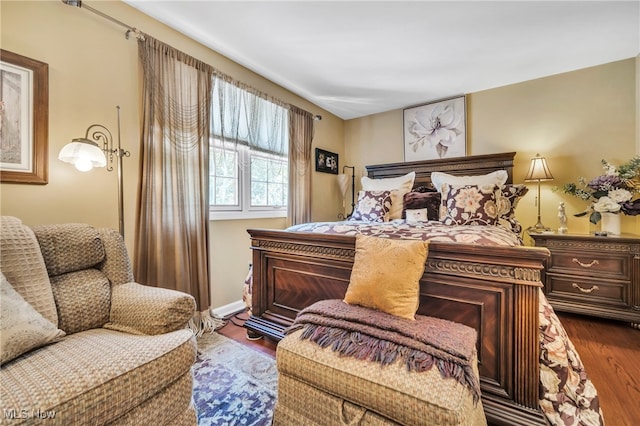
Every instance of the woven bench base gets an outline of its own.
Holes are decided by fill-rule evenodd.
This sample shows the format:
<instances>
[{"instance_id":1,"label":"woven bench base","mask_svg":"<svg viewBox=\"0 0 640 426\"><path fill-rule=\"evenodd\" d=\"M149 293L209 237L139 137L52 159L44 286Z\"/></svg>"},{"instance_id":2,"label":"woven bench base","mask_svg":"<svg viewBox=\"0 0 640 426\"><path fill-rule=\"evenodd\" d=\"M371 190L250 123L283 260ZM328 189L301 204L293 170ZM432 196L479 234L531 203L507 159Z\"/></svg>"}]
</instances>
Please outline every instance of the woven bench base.
<instances>
[{"instance_id":1,"label":"woven bench base","mask_svg":"<svg viewBox=\"0 0 640 426\"><path fill-rule=\"evenodd\" d=\"M316 344L299 338L300 330L287 336L278 343L276 357L279 374L278 397L273 420L274 425L398 425L487 425L481 402L474 404L471 392L453 379L443 379L435 368L430 371L418 373L408 372L403 364L397 363L383 367L379 364L336 355L330 348L323 349Z\"/></svg>"},{"instance_id":2,"label":"woven bench base","mask_svg":"<svg viewBox=\"0 0 640 426\"><path fill-rule=\"evenodd\" d=\"M279 384L278 401L274 410L273 425L290 425L311 426L346 425L379 426L399 424L370 411L337 397L283 374L279 374Z\"/></svg>"}]
</instances>

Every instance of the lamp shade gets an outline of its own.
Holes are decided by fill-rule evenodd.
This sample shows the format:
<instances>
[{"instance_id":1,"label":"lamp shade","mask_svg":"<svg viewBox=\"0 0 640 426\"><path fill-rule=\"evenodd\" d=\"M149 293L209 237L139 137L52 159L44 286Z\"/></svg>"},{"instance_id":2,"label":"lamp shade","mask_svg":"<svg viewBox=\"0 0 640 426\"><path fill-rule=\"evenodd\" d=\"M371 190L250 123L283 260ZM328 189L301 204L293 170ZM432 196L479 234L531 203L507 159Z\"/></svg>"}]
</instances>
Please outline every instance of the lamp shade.
<instances>
[{"instance_id":1,"label":"lamp shade","mask_svg":"<svg viewBox=\"0 0 640 426\"><path fill-rule=\"evenodd\" d=\"M338 180L338 184L343 197L345 197L347 191L349 187L349 178L350 177L345 174L340 174L337 176Z\"/></svg>"},{"instance_id":2,"label":"lamp shade","mask_svg":"<svg viewBox=\"0 0 640 426\"><path fill-rule=\"evenodd\" d=\"M546 181L554 179L549 169L545 158L537 154L535 158L532 158L529 170L524 179L526 181Z\"/></svg>"},{"instance_id":3,"label":"lamp shade","mask_svg":"<svg viewBox=\"0 0 640 426\"><path fill-rule=\"evenodd\" d=\"M58 159L65 162L73 164L78 170L87 171L94 167L106 167L106 158L102 149L95 143L87 139L81 138L73 139L73 140L62 148L58 156Z\"/></svg>"}]
</instances>

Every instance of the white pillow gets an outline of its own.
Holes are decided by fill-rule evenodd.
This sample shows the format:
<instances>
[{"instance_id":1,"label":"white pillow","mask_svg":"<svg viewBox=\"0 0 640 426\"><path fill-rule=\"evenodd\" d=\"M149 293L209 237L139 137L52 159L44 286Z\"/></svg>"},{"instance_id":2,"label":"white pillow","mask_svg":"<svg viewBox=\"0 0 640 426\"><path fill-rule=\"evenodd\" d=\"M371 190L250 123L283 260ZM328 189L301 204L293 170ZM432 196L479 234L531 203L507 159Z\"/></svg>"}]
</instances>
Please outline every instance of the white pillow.
<instances>
[{"instance_id":1,"label":"white pillow","mask_svg":"<svg viewBox=\"0 0 640 426\"><path fill-rule=\"evenodd\" d=\"M0 310L1 314L0 351L0 363L5 363L31 350L59 340L66 334L44 317L29 304L22 297L10 284L0 271Z\"/></svg>"},{"instance_id":2,"label":"white pillow","mask_svg":"<svg viewBox=\"0 0 640 426\"><path fill-rule=\"evenodd\" d=\"M399 219L402 218L403 204L404 195L412 190L415 179L415 171L402 176L391 178L374 179L364 176L361 179L362 190L367 191L391 191L391 207L388 214L389 220Z\"/></svg>"},{"instance_id":3,"label":"white pillow","mask_svg":"<svg viewBox=\"0 0 640 426\"><path fill-rule=\"evenodd\" d=\"M505 184L508 178L508 174L506 170L499 170L483 175L461 176L457 176L441 172L435 172L431 173L431 180L434 187L438 192L442 193L442 189L444 184L452 186L477 185L477 186L494 185L501 187Z\"/></svg>"},{"instance_id":4,"label":"white pillow","mask_svg":"<svg viewBox=\"0 0 640 426\"><path fill-rule=\"evenodd\" d=\"M422 209L411 209L405 210L406 214L406 219L407 223L428 222L428 211L427 207Z\"/></svg>"}]
</instances>

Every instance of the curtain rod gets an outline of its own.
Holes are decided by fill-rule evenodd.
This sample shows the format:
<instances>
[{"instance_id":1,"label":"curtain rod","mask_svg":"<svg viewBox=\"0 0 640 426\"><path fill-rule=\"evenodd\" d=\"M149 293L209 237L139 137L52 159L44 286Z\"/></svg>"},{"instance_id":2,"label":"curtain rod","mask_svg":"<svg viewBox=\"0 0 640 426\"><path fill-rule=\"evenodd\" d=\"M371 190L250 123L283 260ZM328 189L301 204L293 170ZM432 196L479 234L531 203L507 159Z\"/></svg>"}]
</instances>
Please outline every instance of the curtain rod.
<instances>
[{"instance_id":1,"label":"curtain rod","mask_svg":"<svg viewBox=\"0 0 640 426\"><path fill-rule=\"evenodd\" d=\"M127 29L125 36L128 40L132 32L135 36L138 41L145 41L145 35L136 28L126 24L123 22L106 14L87 5L80 0L60 0L65 4L71 6L85 9L106 19ZM237 85L244 86L245 89L251 89L254 93L267 100L276 99L252 87L238 81L212 67L215 71L216 74L221 75L232 82ZM313 115L309 113L315 121L323 120L321 115ZM291 106L291 104L279 100L275 103L282 103Z\"/></svg>"},{"instance_id":2,"label":"curtain rod","mask_svg":"<svg viewBox=\"0 0 640 426\"><path fill-rule=\"evenodd\" d=\"M125 36L128 40L132 32L138 40L144 41L144 35L138 30L136 28L126 24L104 13L85 4L80 0L62 0L63 3L67 5L85 9L106 19L123 27L127 29Z\"/></svg>"}]
</instances>

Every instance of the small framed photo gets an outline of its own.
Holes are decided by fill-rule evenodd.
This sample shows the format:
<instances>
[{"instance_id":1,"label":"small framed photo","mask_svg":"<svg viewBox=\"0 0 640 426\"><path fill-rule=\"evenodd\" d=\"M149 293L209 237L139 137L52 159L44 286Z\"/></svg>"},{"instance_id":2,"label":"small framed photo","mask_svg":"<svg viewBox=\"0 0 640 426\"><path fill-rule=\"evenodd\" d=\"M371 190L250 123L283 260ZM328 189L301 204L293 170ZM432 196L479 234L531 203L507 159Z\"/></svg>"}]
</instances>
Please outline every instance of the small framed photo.
<instances>
[{"instance_id":1,"label":"small framed photo","mask_svg":"<svg viewBox=\"0 0 640 426\"><path fill-rule=\"evenodd\" d=\"M47 184L48 153L48 64L1 49L0 50L0 181L4 183Z\"/></svg>"},{"instance_id":2,"label":"small framed photo","mask_svg":"<svg viewBox=\"0 0 640 426\"><path fill-rule=\"evenodd\" d=\"M315 153L315 168L317 172L321 172L334 174L338 174L339 165L338 164L338 154L316 148Z\"/></svg>"},{"instance_id":3,"label":"small framed photo","mask_svg":"<svg viewBox=\"0 0 640 426\"><path fill-rule=\"evenodd\" d=\"M408 162L413 161L459 157L466 157L466 116L465 97L463 96L414 107L403 110L404 144L404 160Z\"/></svg>"}]
</instances>

